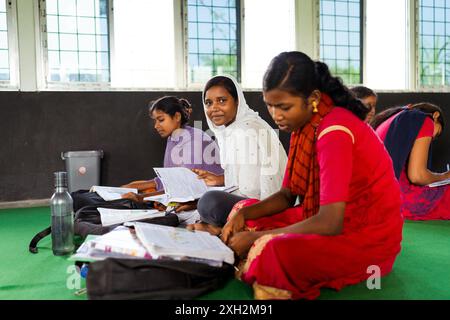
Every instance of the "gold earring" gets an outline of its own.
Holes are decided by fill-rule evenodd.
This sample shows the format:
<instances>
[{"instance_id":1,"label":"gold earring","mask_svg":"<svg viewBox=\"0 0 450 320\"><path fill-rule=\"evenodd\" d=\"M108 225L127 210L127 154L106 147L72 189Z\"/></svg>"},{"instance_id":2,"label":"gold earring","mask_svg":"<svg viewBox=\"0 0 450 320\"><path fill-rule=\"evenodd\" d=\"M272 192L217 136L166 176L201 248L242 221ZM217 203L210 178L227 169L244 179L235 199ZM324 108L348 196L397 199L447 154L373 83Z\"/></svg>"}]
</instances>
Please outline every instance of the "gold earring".
<instances>
[{"instance_id":1,"label":"gold earring","mask_svg":"<svg viewBox=\"0 0 450 320\"><path fill-rule=\"evenodd\" d=\"M315 100L312 104L313 104L313 113L317 113L318 112L317 103Z\"/></svg>"}]
</instances>

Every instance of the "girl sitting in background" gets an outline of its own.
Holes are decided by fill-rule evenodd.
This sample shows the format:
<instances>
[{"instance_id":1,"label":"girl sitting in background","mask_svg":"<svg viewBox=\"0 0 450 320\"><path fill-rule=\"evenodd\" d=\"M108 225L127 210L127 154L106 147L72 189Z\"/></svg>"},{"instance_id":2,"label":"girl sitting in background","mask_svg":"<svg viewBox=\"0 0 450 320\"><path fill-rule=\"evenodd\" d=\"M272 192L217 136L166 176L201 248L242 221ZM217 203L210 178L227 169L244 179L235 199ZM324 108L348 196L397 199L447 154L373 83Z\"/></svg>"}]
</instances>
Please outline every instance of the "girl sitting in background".
<instances>
[{"instance_id":1,"label":"girl sitting in background","mask_svg":"<svg viewBox=\"0 0 450 320\"><path fill-rule=\"evenodd\" d=\"M154 121L154 128L162 138L167 139L167 143L164 158L164 167L183 167L191 169L197 169L206 170L215 174L219 175L223 174L223 170L220 165L217 144L212 140L210 136L201 130L187 125L192 109L190 104L186 99L182 99L172 96L165 96L153 102L149 109L150 116ZM159 177L151 180L135 181L121 187L137 188L140 194L128 193L122 197L142 203L144 197L163 192L163 187Z\"/></svg>"},{"instance_id":2,"label":"girl sitting in background","mask_svg":"<svg viewBox=\"0 0 450 320\"><path fill-rule=\"evenodd\" d=\"M430 149L432 141L440 135L444 128L444 121L442 109L430 103L419 103L403 107L390 108L375 116L372 124L377 133L384 142L385 146L392 158L396 176L399 181L402 194L402 213L405 218L415 220L450 219L450 189L449 185L434 187L426 186L429 184L442 181L450 178L450 171L443 173L434 173L427 168L430 157Z\"/></svg>"},{"instance_id":3,"label":"girl sitting in background","mask_svg":"<svg viewBox=\"0 0 450 320\"><path fill-rule=\"evenodd\" d=\"M233 194L219 191L209 191L199 200L197 208L203 222L189 226L188 229L206 230L214 234L219 233L235 203L247 198L264 199L277 191L281 187L283 174L287 161L286 153L274 129L247 105L242 89L235 79L230 76L217 76L212 78L206 83L202 96L206 118L209 127L216 137L219 145L221 163L225 174L218 175L206 170L194 170L202 180L203 178L209 186L238 186L238 191Z\"/></svg>"},{"instance_id":4,"label":"girl sitting in background","mask_svg":"<svg viewBox=\"0 0 450 320\"><path fill-rule=\"evenodd\" d=\"M351 91L355 96L357 98L367 107L369 108L369 111L364 121L370 123L374 116L375 116L376 110L377 98L377 94L372 90L364 86L358 86L350 89Z\"/></svg>"}]
</instances>

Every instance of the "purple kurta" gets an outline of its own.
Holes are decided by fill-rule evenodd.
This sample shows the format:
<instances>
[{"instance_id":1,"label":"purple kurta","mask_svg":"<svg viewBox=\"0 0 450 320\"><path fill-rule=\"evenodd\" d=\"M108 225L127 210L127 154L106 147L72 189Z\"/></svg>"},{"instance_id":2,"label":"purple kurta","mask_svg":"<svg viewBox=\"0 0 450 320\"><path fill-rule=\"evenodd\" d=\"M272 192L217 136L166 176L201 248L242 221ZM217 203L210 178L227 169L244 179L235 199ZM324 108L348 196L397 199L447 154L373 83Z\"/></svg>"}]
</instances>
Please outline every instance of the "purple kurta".
<instances>
[{"instance_id":1,"label":"purple kurta","mask_svg":"<svg viewBox=\"0 0 450 320\"><path fill-rule=\"evenodd\" d=\"M164 167L184 167L190 169L200 169L212 172L213 174L223 175L224 172L220 164L219 148L215 141L206 133L199 129L188 126L182 128L177 130L168 138L164 158ZM159 178L155 178L158 192L164 189Z\"/></svg>"}]
</instances>

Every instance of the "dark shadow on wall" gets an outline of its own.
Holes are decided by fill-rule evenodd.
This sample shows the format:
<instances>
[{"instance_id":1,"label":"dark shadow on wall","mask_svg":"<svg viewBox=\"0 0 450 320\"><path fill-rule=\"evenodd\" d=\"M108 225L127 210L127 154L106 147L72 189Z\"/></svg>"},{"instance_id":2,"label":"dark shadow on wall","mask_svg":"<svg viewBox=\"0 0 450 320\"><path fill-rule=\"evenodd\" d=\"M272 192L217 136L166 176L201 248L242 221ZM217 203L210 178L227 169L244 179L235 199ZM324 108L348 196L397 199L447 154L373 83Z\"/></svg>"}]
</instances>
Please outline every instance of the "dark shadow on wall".
<instances>
[{"instance_id":1,"label":"dark shadow on wall","mask_svg":"<svg viewBox=\"0 0 450 320\"><path fill-rule=\"evenodd\" d=\"M202 108L200 92L0 92L0 132L2 139L0 146L0 201L12 201L49 198L53 191L53 172L64 169L64 162L60 156L61 152L83 150L103 150L105 155L101 169L101 181L103 185L117 186L136 179L148 179L154 177L153 167L162 165L165 147L165 143L153 129L148 114L148 102L167 94L187 98L193 105L193 114L190 121L202 121L203 130L208 129ZM379 93L379 110L389 106L400 105L413 102L427 101L438 104L445 110L449 110L450 93ZM450 139L450 131L447 127L444 134L435 144L433 152L433 169L444 170L446 163L450 161L449 143ZM275 127L265 106L260 92L247 92L245 96L249 105L255 109L271 126ZM289 143L289 134L281 132L280 139L287 151Z\"/></svg>"}]
</instances>

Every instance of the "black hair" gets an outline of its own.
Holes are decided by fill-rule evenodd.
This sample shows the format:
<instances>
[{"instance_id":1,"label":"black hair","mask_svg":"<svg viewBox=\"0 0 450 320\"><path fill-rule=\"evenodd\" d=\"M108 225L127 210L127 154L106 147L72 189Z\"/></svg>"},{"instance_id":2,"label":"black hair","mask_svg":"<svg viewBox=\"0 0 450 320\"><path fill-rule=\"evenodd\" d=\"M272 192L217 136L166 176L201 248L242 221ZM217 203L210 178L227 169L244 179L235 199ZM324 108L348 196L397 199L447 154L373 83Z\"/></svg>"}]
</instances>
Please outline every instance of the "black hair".
<instances>
[{"instance_id":1,"label":"black hair","mask_svg":"<svg viewBox=\"0 0 450 320\"><path fill-rule=\"evenodd\" d=\"M436 120L441 124L443 132L445 126L445 122L444 115L441 108L439 106L426 102L419 103L413 104L408 108L421 111L427 115L432 118L434 112L439 112L439 116ZM376 129L385 121L392 116L404 110L405 110L405 106L401 107L393 107L385 110L376 115L370 123L373 128Z\"/></svg>"},{"instance_id":2,"label":"black hair","mask_svg":"<svg viewBox=\"0 0 450 320\"><path fill-rule=\"evenodd\" d=\"M204 89L204 93L206 93L211 87L218 86L224 87L233 98L238 104L238 97L237 90L234 83L230 78L222 76L218 76L209 80L206 84Z\"/></svg>"},{"instance_id":3,"label":"black hair","mask_svg":"<svg viewBox=\"0 0 450 320\"><path fill-rule=\"evenodd\" d=\"M341 78L332 76L327 65L319 61L314 62L310 57L301 52L295 51L283 52L273 58L263 78L263 91L267 92L273 89L279 89L288 92L293 95L302 97L307 99L314 90L318 90L330 96L336 106L346 108L363 121L370 110L357 99L343 83Z\"/></svg>"},{"instance_id":4,"label":"black hair","mask_svg":"<svg viewBox=\"0 0 450 320\"><path fill-rule=\"evenodd\" d=\"M364 86L358 86L350 88L350 91L354 94L356 98L360 99L364 99L368 97L373 96L377 97L377 94L371 89Z\"/></svg>"},{"instance_id":5,"label":"black hair","mask_svg":"<svg viewBox=\"0 0 450 320\"><path fill-rule=\"evenodd\" d=\"M179 112L181 116L181 126L183 126L189 121L190 115L190 110L192 107L188 100L183 98L179 98L174 96L165 96L149 103L149 111L151 115L155 110L161 111L173 117L174 117L177 112Z\"/></svg>"}]
</instances>

